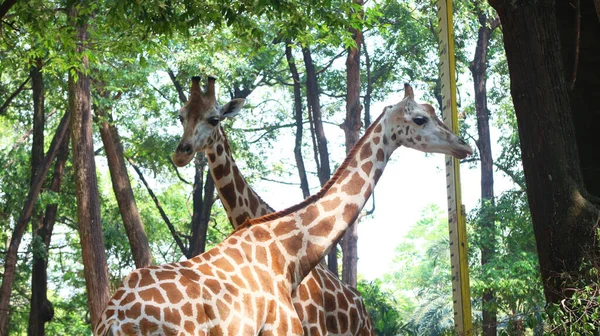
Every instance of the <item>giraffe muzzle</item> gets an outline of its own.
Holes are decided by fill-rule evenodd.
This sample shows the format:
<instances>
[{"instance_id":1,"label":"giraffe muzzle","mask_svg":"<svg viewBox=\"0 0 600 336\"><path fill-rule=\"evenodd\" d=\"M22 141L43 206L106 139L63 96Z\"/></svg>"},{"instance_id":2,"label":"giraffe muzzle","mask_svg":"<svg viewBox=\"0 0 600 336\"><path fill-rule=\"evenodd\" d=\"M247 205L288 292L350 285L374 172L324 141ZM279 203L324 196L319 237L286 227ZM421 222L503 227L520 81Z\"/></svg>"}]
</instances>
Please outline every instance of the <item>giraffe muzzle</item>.
<instances>
[{"instance_id":1,"label":"giraffe muzzle","mask_svg":"<svg viewBox=\"0 0 600 336\"><path fill-rule=\"evenodd\" d=\"M187 143L184 144L180 143L177 148L176 150L179 154L180 153L187 155L191 155L193 150L191 144Z\"/></svg>"},{"instance_id":2,"label":"giraffe muzzle","mask_svg":"<svg viewBox=\"0 0 600 336\"><path fill-rule=\"evenodd\" d=\"M459 159L463 159L467 157L468 156L473 154L473 150L470 145L468 145L465 141L460 138L457 137L458 146L454 146L456 147L451 150L453 156Z\"/></svg>"},{"instance_id":3,"label":"giraffe muzzle","mask_svg":"<svg viewBox=\"0 0 600 336\"><path fill-rule=\"evenodd\" d=\"M192 160L193 156L193 149L190 143L180 143L177 147L172 157L173 161L174 164L178 167L183 167L185 166Z\"/></svg>"}]
</instances>

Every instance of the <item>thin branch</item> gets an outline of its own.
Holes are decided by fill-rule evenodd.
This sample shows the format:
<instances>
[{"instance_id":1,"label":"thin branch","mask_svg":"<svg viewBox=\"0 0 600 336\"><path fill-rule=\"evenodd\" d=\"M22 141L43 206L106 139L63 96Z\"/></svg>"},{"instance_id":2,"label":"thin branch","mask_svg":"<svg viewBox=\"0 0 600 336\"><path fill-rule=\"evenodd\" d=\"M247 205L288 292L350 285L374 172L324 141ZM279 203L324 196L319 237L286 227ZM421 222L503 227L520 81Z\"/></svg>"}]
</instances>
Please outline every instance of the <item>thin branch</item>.
<instances>
[{"instance_id":1,"label":"thin branch","mask_svg":"<svg viewBox=\"0 0 600 336\"><path fill-rule=\"evenodd\" d=\"M150 84L151 87L156 91L166 100L170 102L169 96L168 98L162 91L161 91L156 87L154 85Z\"/></svg>"},{"instance_id":2,"label":"thin branch","mask_svg":"<svg viewBox=\"0 0 600 336\"><path fill-rule=\"evenodd\" d=\"M160 202L147 182L143 174L140 169L131 158L127 158L128 161L133 168L136 172L150 195L159 211L161 216L167 225L172 235L179 247L183 254L186 255L188 250L183 244L179 235L176 231L173 225L163 209Z\"/></svg>"},{"instance_id":3,"label":"thin branch","mask_svg":"<svg viewBox=\"0 0 600 336\"><path fill-rule=\"evenodd\" d=\"M179 98L182 103L186 103L187 102L187 98L184 92L180 82L177 79L173 71L169 68L168 67L167 72L178 94Z\"/></svg>"},{"instance_id":4,"label":"thin branch","mask_svg":"<svg viewBox=\"0 0 600 336\"><path fill-rule=\"evenodd\" d=\"M27 77L27 78L8 98L0 108L0 115L4 114L6 110L14 98L24 89L25 85L29 82L30 78L31 77Z\"/></svg>"},{"instance_id":5,"label":"thin branch","mask_svg":"<svg viewBox=\"0 0 600 336\"><path fill-rule=\"evenodd\" d=\"M265 181L277 183L287 185L299 186L300 184L301 183L296 183L283 181L275 180L263 177L260 178L260 179Z\"/></svg>"},{"instance_id":6,"label":"thin branch","mask_svg":"<svg viewBox=\"0 0 600 336\"><path fill-rule=\"evenodd\" d=\"M520 189L524 191L527 189L525 183L521 181L523 180L517 177L517 175L508 168L494 161L493 164L496 168L512 179L513 183L514 183L519 186Z\"/></svg>"},{"instance_id":7,"label":"thin branch","mask_svg":"<svg viewBox=\"0 0 600 336\"><path fill-rule=\"evenodd\" d=\"M264 131L271 132L278 129L292 127L297 125L294 123L289 123L289 124L269 125L261 127L255 128L251 128L237 129L235 130L246 132L255 132ZM303 123L308 123L308 121L304 121Z\"/></svg>"},{"instance_id":8,"label":"thin branch","mask_svg":"<svg viewBox=\"0 0 600 336\"><path fill-rule=\"evenodd\" d=\"M186 184L191 185L192 183L184 179L180 174L177 167L172 160L171 156L168 156L168 159L174 169L179 180Z\"/></svg>"},{"instance_id":9,"label":"thin branch","mask_svg":"<svg viewBox=\"0 0 600 336\"><path fill-rule=\"evenodd\" d=\"M272 85L275 84L280 84L286 86L293 87L294 83L287 82L285 81L281 78L277 77L278 78L273 78L273 81L276 83L271 83Z\"/></svg>"},{"instance_id":10,"label":"thin branch","mask_svg":"<svg viewBox=\"0 0 600 336\"><path fill-rule=\"evenodd\" d=\"M1 28L2 24L6 24L7 25L15 31L17 32L21 32L21 30L19 29L12 23L3 19L1 20L0 21L0 26ZM14 47L14 44L8 44L12 50L12 47Z\"/></svg>"},{"instance_id":11,"label":"thin branch","mask_svg":"<svg viewBox=\"0 0 600 336\"><path fill-rule=\"evenodd\" d=\"M315 75L317 76L326 70L331 66L333 62L344 55L347 51L347 49L344 49L330 60L327 64L323 66L320 70L316 71Z\"/></svg>"},{"instance_id":12,"label":"thin branch","mask_svg":"<svg viewBox=\"0 0 600 336\"><path fill-rule=\"evenodd\" d=\"M324 92L320 92L320 94L324 95L331 98L342 99L346 99L346 94L340 95L328 94L330 93Z\"/></svg>"}]
</instances>

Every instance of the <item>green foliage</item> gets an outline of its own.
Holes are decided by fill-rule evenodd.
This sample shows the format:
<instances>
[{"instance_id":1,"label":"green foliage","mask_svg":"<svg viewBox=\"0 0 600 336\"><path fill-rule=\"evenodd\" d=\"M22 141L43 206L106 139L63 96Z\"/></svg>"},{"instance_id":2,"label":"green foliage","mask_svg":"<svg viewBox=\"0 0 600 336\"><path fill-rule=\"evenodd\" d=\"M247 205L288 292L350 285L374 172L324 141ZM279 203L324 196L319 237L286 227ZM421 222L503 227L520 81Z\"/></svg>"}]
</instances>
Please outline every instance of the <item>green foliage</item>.
<instances>
[{"instance_id":1,"label":"green foliage","mask_svg":"<svg viewBox=\"0 0 600 336\"><path fill-rule=\"evenodd\" d=\"M563 288L568 288L569 292L564 294L570 296L559 303L554 303L550 305L548 311L550 318L551 333L580 336L587 335L597 335L600 328L600 273L597 267L588 261L582 263L578 274L561 274L558 280L564 283Z\"/></svg>"},{"instance_id":2,"label":"green foliage","mask_svg":"<svg viewBox=\"0 0 600 336\"><path fill-rule=\"evenodd\" d=\"M400 312L397 308L398 304L390 292L384 289L381 280L368 281L364 280L360 280L357 285L357 288L360 292L367 310L369 311L375 331L378 336L396 335L403 329L403 323Z\"/></svg>"},{"instance_id":3,"label":"green foliage","mask_svg":"<svg viewBox=\"0 0 600 336\"><path fill-rule=\"evenodd\" d=\"M509 330L518 323L535 330L541 322L539 315L545 304L542 288L538 259L529 210L524 191L518 190L504 192L496 201L495 205L488 204L484 207L473 210L468 219L472 229L469 234L471 246L475 248L470 256L471 264L471 297L481 297L486 290L490 289L494 290L496 297L493 304L499 313L499 321ZM494 239L495 257L483 266L478 262L480 258L478 249L490 239ZM481 212L493 213L496 231L492 234L485 231L481 222L489 220L490 216ZM480 309L480 301L475 301L476 307Z\"/></svg>"},{"instance_id":4,"label":"green foliage","mask_svg":"<svg viewBox=\"0 0 600 336\"><path fill-rule=\"evenodd\" d=\"M408 315L406 328L416 334L439 335L451 334L454 325L453 320L452 293L450 277L450 262L446 214L437 205L430 205L424 209L420 220L411 227L395 250L394 264L392 270L383 278L394 287L396 296L410 303L405 306L403 313Z\"/></svg>"}]
</instances>

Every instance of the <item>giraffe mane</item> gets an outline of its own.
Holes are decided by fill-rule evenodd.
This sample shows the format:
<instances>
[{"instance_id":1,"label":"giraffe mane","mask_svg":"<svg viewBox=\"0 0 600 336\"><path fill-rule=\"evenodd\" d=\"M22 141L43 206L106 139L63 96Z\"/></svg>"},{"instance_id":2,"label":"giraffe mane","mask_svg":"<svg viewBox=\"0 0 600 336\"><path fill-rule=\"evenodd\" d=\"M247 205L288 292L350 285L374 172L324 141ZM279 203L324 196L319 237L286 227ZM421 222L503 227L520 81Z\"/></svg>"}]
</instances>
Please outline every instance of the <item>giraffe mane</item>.
<instances>
[{"instance_id":1,"label":"giraffe mane","mask_svg":"<svg viewBox=\"0 0 600 336\"><path fill-rule=\"evenodd\" d=\"M381 115L372 123L358 142L353 147L347 155L344 161L338 168L334 174L318 192L308 197L303 201L297 204L283 210L252 219L248 219L237 229L245 228L257 224L268 222L283 217L301 209L321 198L339 179L344 169L346 169L359 149L367 140L369 133L370 135L385 113L381 113Z\"/></svg>"}]
</instances>

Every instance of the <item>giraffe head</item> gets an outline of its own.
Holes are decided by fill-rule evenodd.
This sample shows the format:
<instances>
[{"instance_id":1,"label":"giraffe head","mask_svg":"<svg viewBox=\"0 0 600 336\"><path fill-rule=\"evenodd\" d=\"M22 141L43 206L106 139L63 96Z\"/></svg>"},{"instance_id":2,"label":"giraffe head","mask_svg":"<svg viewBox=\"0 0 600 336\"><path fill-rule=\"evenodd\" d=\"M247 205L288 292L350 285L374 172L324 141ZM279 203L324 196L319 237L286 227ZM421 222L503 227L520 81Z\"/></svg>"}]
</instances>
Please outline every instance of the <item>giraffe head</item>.
<instances>
[{"instance_id":1,"label":"giraffe head","mask_svg":"<svg viewBox=\"0 0 600 336\"><path fill-rule=\"evenodd\" d=\"M179 143L173 155L173 161L177 166L182 167L188 164L193 158L196 152L203 151L213 143L220 133L220 123L224 118L231 117L237 114L246 100L242 98L237 98L232 100L223 106L219 106L216 98L215 89L215 83L216 79L213 77L208 77L206 91L202 92L200 85L200 77L192 77L192 84L188 101L179 111L179 118L183 127L183 134Z\"/></svg>"},{"instance_id":2,"label":"giraffe head","mask_svg":"<svg viewBox=\"0 0 600 336\"><path fill-rule=\"evenodd\" d=\"M415 101L413 90L409 84L405 84L405 97L398 103L394 105L386 107L386 114L390 116L390 122L387 124L389 128L387 133L390 137L392 143L396 146L405 146L425 152L440 153L451 155L457 158L461 159L473 153L472 148L464 141L456 135L436 116L435 109L429 104L420 104Z\"/></svg>"}]
</instances>

